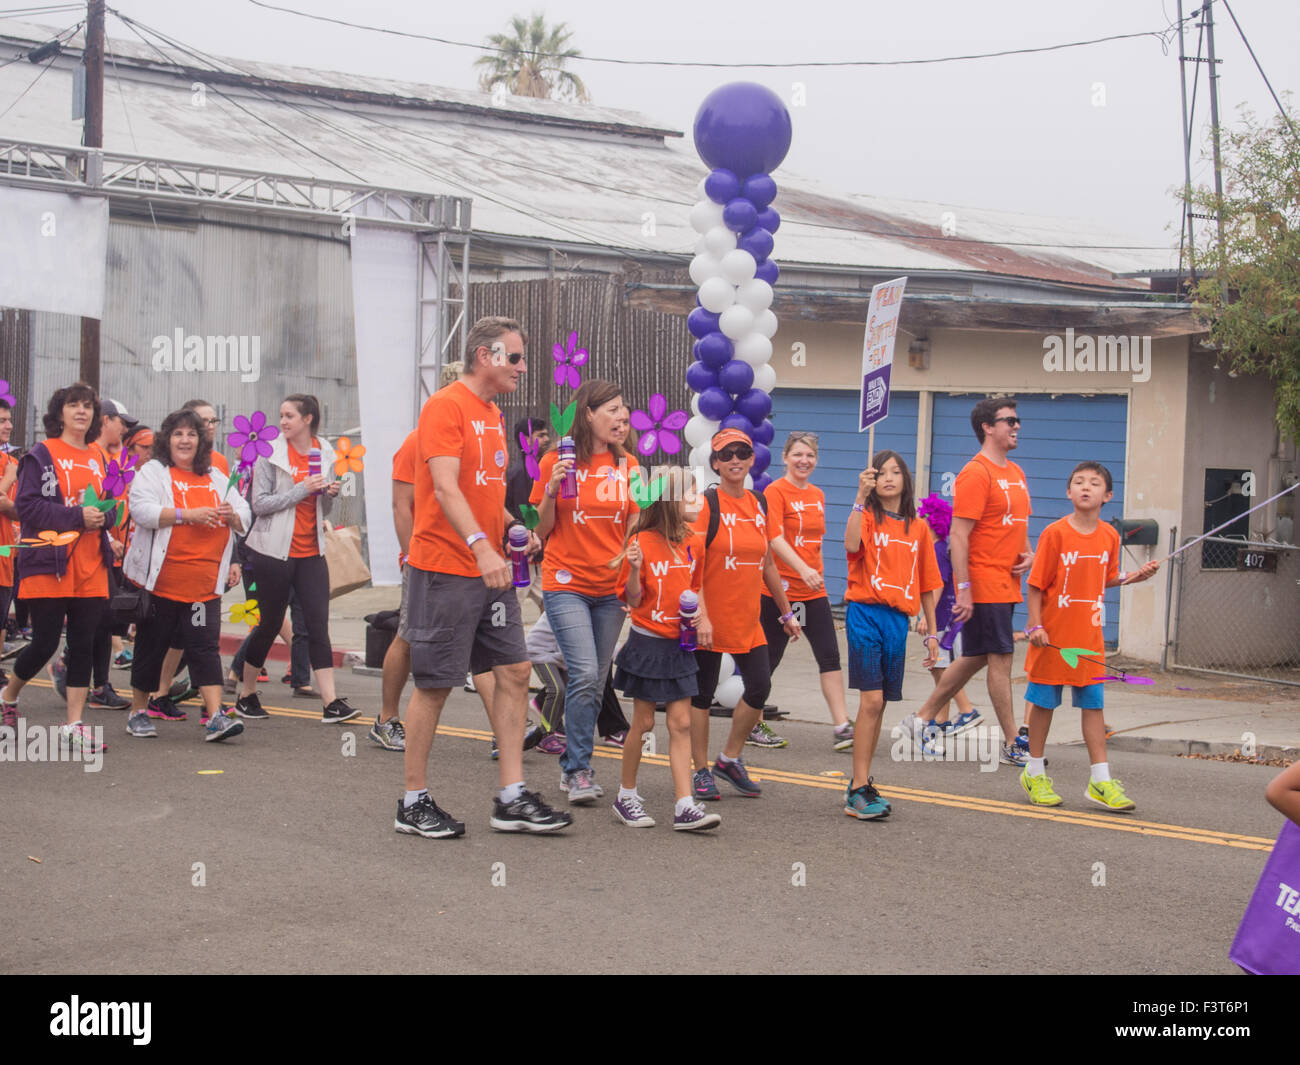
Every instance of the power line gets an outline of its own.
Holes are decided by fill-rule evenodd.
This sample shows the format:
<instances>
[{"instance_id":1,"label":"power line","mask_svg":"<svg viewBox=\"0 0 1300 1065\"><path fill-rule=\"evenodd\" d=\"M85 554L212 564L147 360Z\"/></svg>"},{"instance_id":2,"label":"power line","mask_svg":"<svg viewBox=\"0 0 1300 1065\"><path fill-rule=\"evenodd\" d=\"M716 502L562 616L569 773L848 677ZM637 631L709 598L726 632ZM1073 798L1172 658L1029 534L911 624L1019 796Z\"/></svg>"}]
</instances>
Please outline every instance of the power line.
<instances>
[{"instance_id":1,"label":"power line","mask_svg":"<svg viewBox=\"0 0 1300 1065\"><path fill-rule=\"evenodd\" d=\"M62 31L54 37L22 52L0 64L0 69L24 59L39 49L56 41L62 44L64 38L75 34L85 23L84 19L73 26ZM80 4L74 9L81 10Z\"/></svg>"},{"instance_id":2,"label":"power line","mask_svg":"<svg viewBox=\"0 0 1300 1065\"><path fill-rule=\"evenodd\" d=\"M6 115L22 100L50 69L57 57L57 54L50 58L40 70L32 81L4 111L0 113L0 119Z\"/></svg>"},{"instance_id":3,"label":"power line","mask_svg":"<svg viewBox=\"0 0 1300 1065\"><path fill-rule=\"evenodd\" d=\"M1143 31L1051 45L953 56L896 60L867 60L730 63L707 61L637 60L562 54L528 50L527 54L541 58L561 58L567 60L630 66L648 66L686 68L757 69L885 67L934 64L1049 52L1121 40L1152 36L1166 45L1165 35L1178 23L1173 23L1158 31ZM422 40L489 53L503 54L503 50L495 46L470 43L431 35L354 22L316 14L258 0L247 0L255 6L321 22L412 39Z\"/></svg>"},{"instance_id":4,"label":"power line","mask_svg":"<svg viewBox=\"0 0 1300 1065\"><path fill-rule=\"evenodd\" d=\"M0 10L0 15L6 15L18 17L28 15L53 13L71 10L85 10L85 4L66 3L61 4Z\"/></svg>"},{"instance_id":5,"label":"power line","mask_svg":"<svg viewBox=\"0 0 1300 1065\"><path fill-rule=\"evenodd\" d=\"M1295 126L1279 99L1264 71L1229 4L1224 0L1224 5L1256 66L1278 109L1279 113L1290 128L1293 135L1300 139Z\"/></svg>"}]
</instances>

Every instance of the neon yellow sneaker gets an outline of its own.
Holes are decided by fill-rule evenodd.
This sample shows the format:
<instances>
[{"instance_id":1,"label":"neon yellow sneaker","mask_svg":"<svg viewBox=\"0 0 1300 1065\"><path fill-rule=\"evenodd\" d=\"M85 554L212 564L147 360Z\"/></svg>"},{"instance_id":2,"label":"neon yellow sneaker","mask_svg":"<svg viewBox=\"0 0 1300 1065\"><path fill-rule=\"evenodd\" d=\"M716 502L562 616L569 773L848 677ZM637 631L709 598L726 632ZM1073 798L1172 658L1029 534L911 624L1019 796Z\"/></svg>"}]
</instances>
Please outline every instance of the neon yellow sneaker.
<instances>
[{"instance_id":1,"label":"neon yellow sneaker","mask_svg":"<svg viewBox=\"0 0 1300 1065\"><path fill-rule=\"evenodd\" d=\"M1062 798L1053 791L1051 779L1045 774L1030 776L1026 767L1020 775L1020 781L1032 804L1043 806L1057 806L1062 804Z\"/></svg>"},{"instance_id":2,"label":"neon yellow sneaker","mask_svg":"<svg viewBox=\"0 0 1300 1065\"><path fill-rule=\"evenodd\" d=\"M1121 783L1117 778L1102 783L1090 782L1084 795L1088 800L1109 810L1123 812L1135 810L1135 804L1124 792Z\"/></svg>"}]
</instances>

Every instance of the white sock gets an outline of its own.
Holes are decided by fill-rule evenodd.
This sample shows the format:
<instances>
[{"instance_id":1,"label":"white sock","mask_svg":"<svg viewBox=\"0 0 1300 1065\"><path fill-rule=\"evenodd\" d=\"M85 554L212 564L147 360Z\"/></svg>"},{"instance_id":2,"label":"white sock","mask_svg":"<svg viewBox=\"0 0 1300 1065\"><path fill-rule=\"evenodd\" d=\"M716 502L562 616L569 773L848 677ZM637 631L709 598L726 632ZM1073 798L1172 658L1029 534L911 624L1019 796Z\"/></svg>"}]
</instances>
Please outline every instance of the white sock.
<instances>
[{"instance_id":1,"label":"white sock","mask_svg":"<svg viewBox=\"0 0 1300 1065\"><path fill-rule=\"evenodd\" d=\"M730 764L741 761L741 759L733 759L728 757L723 753L719 753L716 759L716 764Z\"/></svg>"},{"instance_id":2,"label":"white sock","mask_svg":"<svg viewBox=\"0 0 1300 1065\"><path fill-rule=\"evenodd\" d=\"M695 806L695 800L691 795L677 799L674 811L675 816L679 816L689 809Z\"/></svg>"},{"instance_id":3,"label":"white sock","mask_svg":"<svg viewBox=\"0 0 1300 1065\"><path fill-rule=\"evenodd\" d=\"M427 795L427 789L421 789L416 791L406 790L403 804L405 808L409 808L413 806L423 797Z\"/></svg>"},{"instance_id":4,"label":"white sock","mask_svg":"<svg viewBox=\"0 0 1300 1065\"><path fill-rule=\"evenodd\" d=\"M1027 761L1027 775L1032 777L1040 776L1045 774L1045 757L1036 758L1030 755Z\"/></svg>"},{"instance_id":5,"label":"white sock","mask_svg":"<svg viewBox=\"0 0 1300 1065\"><path fill-rule=\"evenodd\" d=\"M1109 782L1111 778L1108 762L1104 762L1091 765L1091 781L1095 783Z\"/></svg>"},{"instance_id":6,"label":"white sock","mask_svg":"<svg viewBox=\"0 0 1300 1065\"><path fill-rule=\"evenodd\" d=\"M525 790L525 783L522 781L505 786L499 791L499 800L504 804L508 804L516 800L522 795Z\"/></svg>"},{"instance_id":7,"label":"white sock","mask_svg":"<svg viewBox=\"0 0 1300 1065\"><path fill-rule=\"evenodd\" d=\"M620 786L618 796L619 801L631 799L638 799L640 798L635 788L628 788Z\"/></svg>"}]
</instances>

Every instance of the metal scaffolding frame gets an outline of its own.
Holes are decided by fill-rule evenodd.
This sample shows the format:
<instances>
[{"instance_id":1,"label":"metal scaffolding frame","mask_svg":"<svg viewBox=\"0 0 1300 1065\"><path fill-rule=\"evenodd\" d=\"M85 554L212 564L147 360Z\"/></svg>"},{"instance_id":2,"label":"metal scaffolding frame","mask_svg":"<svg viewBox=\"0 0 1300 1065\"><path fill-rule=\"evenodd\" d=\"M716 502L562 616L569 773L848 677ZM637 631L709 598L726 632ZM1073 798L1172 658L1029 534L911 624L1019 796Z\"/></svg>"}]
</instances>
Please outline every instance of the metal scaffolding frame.
<instances>
[{"instance_id":1,"label":"metal scaffolding frame","mask_svg":"<svg viewBox=\"0 0 1300 1065\"><path fill-rule=\"evenodd\" d=\"M424 401L438 389L442 367L449 361L456 361L463 351L467 326L469 284L469 233L439 229L436 233L421 238L419 248L417 307L417 329L418 343L414 416L417 420Z\"/></svg>"}]
</instances>

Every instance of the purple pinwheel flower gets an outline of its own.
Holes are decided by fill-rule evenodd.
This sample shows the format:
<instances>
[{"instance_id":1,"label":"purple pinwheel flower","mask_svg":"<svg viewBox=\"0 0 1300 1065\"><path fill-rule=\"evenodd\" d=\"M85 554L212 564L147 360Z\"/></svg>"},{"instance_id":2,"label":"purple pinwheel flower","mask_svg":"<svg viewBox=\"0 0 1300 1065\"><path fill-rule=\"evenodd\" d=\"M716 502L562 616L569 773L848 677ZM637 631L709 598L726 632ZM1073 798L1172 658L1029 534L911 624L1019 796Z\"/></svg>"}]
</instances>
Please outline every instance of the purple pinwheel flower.
<instances>
[{"instance_id":1,"label":"purple pinwheel flower","mask_svg":"<svg viewBox=\"0 0 1300 1065\"><path fill-rule=\"evenodd\" d=\"M554 381L557 386L566 385L575 389L581 386L582 380L577 368L586 364L590 355L586 348L577 348L577 334L575 330L569 334L566 345L562 346L557 342L553 347L553 358L558 364L554 372Z\"/></svg>"},{"instance_id":2,"label":"purple pinwheel flower","mask_svg":"<svg viewBox=\"0 0 1300 1065\"><path fill-rule=\"evenodd\" d=\"M651 396L649 403L649 411L636 410L631 413L630 424L640 435L636 449L644 457L661 448L666 454L675 455L681 451L681 443L675 432L687 425L688 415L683 409L667 413L667 405L664 395L656 393Z\"/></svg>"},{"instance_id":3,"label":"purple pinwheel flower","mask_svg":"<svg viewBox=\"0 0 1300 1065\"><path fill-rule=\"evenodd\" d=\"M102 489L106 498L118 498L133 479L136 472L134 468L137 461L137 456L131 454L120 466L116 459L110 460L102 482Z\"/></svg>"},{"instance_id":4,"label":"purple pinwheel flower","mask_svg":"<svg viewBox=\"0 0 1300 1065\"><path fill-rule=\"evenodd\" d=\"M231 446L240 449L240 466L252 466L259 456L269 457L272 453L270 441L279 436L279 430L277 426L267 424L266 414L257 410L249 417L237 414L233 420L236 431L229 435L228 442Z\"/></svg>"},{"instance_id":5,"label":"purple pinwheel flower","mask_svg":"<svg viewBox=\"0 0 1300 1065\"><path fill-rule=\"evenodd\" d=\"M16 407L17 401L10 391L10 386L7 380L0 379L0 399L9 404L11 408Z\"/></svg>"},{"instance_id":6,"label":"purple pinwheel flower","mask_svg":"<svg viewBox=\"0 0 1300 1065\"><path fill-rule=\"evenodd\" d=\"M521 449L525 457L525 465L528 476L535 481L541 478L541 473L538 458L540 451L540 442L535 445L530 444L528 435L522 433L518 434Z\"/></svg>"}]
</instances>

